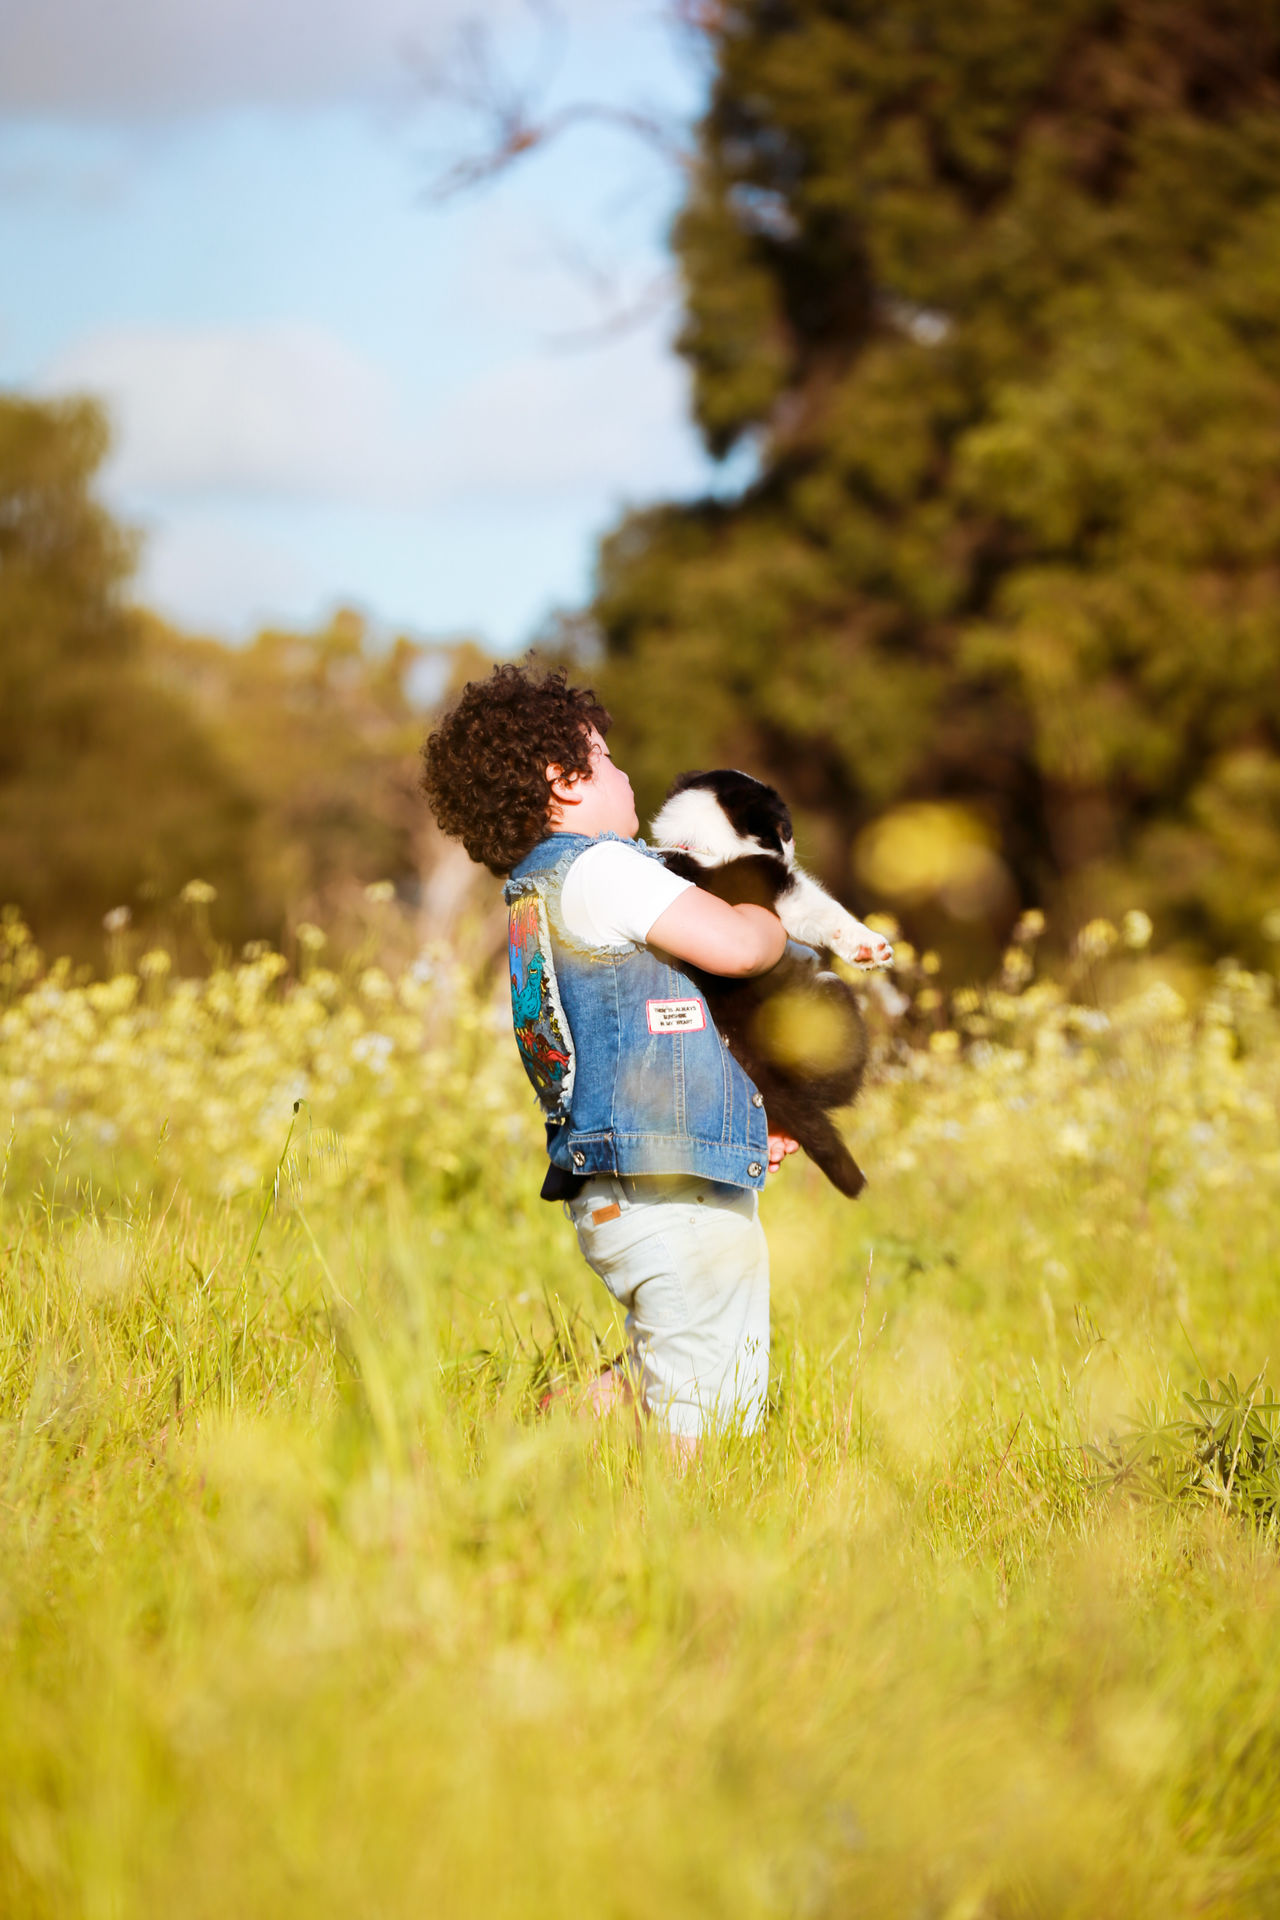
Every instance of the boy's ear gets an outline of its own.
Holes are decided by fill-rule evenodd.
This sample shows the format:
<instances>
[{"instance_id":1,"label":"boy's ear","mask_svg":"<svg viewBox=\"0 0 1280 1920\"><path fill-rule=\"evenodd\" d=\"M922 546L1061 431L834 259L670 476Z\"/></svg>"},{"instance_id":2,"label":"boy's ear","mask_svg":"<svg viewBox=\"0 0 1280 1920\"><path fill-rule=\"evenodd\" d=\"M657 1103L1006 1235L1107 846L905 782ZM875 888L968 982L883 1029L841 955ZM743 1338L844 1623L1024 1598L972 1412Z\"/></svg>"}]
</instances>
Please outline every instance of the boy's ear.
<instances>
[{"instance_id":1,"label":"boy's ear","mask_svg":"<svg viewBox=\"0 0 1280 1920\"><path fill-rule=\"evenodd\" d=\"M582 776L575 772L566 773L559 763L549 763L545 769L546 778L557 798L568 798L572 789Z\"/></svg>"}]
</instances>

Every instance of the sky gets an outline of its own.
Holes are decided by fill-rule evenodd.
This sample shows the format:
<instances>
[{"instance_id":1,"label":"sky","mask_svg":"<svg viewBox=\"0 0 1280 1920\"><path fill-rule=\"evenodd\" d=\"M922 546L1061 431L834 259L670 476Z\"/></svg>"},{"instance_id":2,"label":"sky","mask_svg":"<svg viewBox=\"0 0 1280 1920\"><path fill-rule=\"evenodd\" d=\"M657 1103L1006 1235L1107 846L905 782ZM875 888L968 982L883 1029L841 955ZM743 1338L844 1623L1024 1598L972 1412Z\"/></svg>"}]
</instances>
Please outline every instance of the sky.
<instances>
[{"instance_id":1,"label":"sky","mask_svg":"<svg viewBox=\"0 0 1280 1920\"><path fill-rule=\"evenodd\" d=\"M441 203L432 190L449 164L484 143L480 123L436 82L463 74L460 35L487 35L486 84L525 91L543 113L583 99L656 113L685 134L699 108L705 77L655 0L484 0L284 0L0 0L0 387L45 397L88 391L107 402L116 437L101 489L112 510L144 534L137 596L182 627L236 641L268 623L313 626L338 604L361 608L379 630L441 636L467 633L508 652L527 644L554 608L579 606L589 594L596 541L626 506L731 484L706 458L689 421L685 370L670 346L678 316L665 236L682 187L679 163L612 127L581 126L482 189Z\"/></svg>"}]
</instances>

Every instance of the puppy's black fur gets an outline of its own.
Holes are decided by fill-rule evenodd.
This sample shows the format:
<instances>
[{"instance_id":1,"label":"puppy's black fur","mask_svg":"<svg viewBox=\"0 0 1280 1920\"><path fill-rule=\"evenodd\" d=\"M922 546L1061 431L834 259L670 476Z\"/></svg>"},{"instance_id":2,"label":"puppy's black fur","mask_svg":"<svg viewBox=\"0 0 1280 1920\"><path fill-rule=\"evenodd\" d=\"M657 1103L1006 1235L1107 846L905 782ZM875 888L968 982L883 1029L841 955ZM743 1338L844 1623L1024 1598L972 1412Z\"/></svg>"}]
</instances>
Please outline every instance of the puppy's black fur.
<instances>
[{"instance_id":1,"label":"puppy's black fur","mask_svg":"<svg viewBox=\"0 0 1280 1920\"><path fill-rule=\"evenodd\" d=\"M804 954L788 951L769 973L748 978L719 977L684 966L703 992L722 1036L763 1097L771 1131L791 1135L842 1193L855 1199L866 1182L833 1122L830 1113L853 1102L861 1086L868 1053L867 1033L858 1001L847 983ZM698 787L709 790L738 839L755 849L710 866L684 850L664 849L663 857L669 869L732 904L752 903L774 909L795 884L787 854L794 839L789 811L775 790L735 770L685 774L674 783L666 799ZM802 1060L784 1045L786 1025L803 1026L807 1008L814 1008L813 1024L821 1023L825 1058L815 1063L808 1047ZM780 1020L782 1002L790 1005Z\"/></svg>"}]
</instances>

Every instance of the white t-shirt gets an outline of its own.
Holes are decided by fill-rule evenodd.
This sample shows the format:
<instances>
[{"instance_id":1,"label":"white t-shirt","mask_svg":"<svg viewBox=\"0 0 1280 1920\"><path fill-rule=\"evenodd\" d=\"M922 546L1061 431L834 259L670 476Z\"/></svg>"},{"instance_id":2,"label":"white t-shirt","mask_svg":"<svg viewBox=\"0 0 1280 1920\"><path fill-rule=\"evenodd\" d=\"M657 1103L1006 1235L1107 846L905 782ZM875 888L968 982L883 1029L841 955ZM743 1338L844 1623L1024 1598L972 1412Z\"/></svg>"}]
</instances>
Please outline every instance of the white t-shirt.
<instances>
[{"instance_id":1,"label":"white t-shirt","mask_svg":"<svg viewBox=\"0 0 1280 1920\"><path fill-rule=\"evenodd\" d=\"M618 946L627 942L644 943L656 919L694 883L669 872L663 865L622 841L606 840L584 850L573 862L564 881L560 907L569 932L585 944L595 946Z\"/></svg>"}]
</instances>

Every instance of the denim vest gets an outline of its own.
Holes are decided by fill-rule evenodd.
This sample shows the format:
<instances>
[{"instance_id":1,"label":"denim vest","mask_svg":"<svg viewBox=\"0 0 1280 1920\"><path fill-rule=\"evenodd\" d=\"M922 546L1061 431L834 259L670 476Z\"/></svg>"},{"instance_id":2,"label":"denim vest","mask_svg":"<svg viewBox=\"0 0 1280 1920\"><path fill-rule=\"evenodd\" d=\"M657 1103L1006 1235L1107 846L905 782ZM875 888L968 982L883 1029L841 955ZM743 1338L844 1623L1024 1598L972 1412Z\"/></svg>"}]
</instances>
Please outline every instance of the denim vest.
<instances>
[{"instance_id":1,"label":"denim vest","mask_svg":"<svg viewBox=\"0 0 1280 1920\"><path fill-rule=\"evenodd\" d=\"M546 1115L548 1153L553 1164L570 1174L689 1174L746 1188L762 1188L767 1167L767 1122L762 1098L722 1040L698 988L676 963L643 944L589 947L567 931L561 912L561 888L574 859L597 840L589 836L553 832L516 865L503 892L508 904L513 1021L523 1064ZM638 842L624 842L653 860L661 857Z\"/></svg>"}]
</instances>

